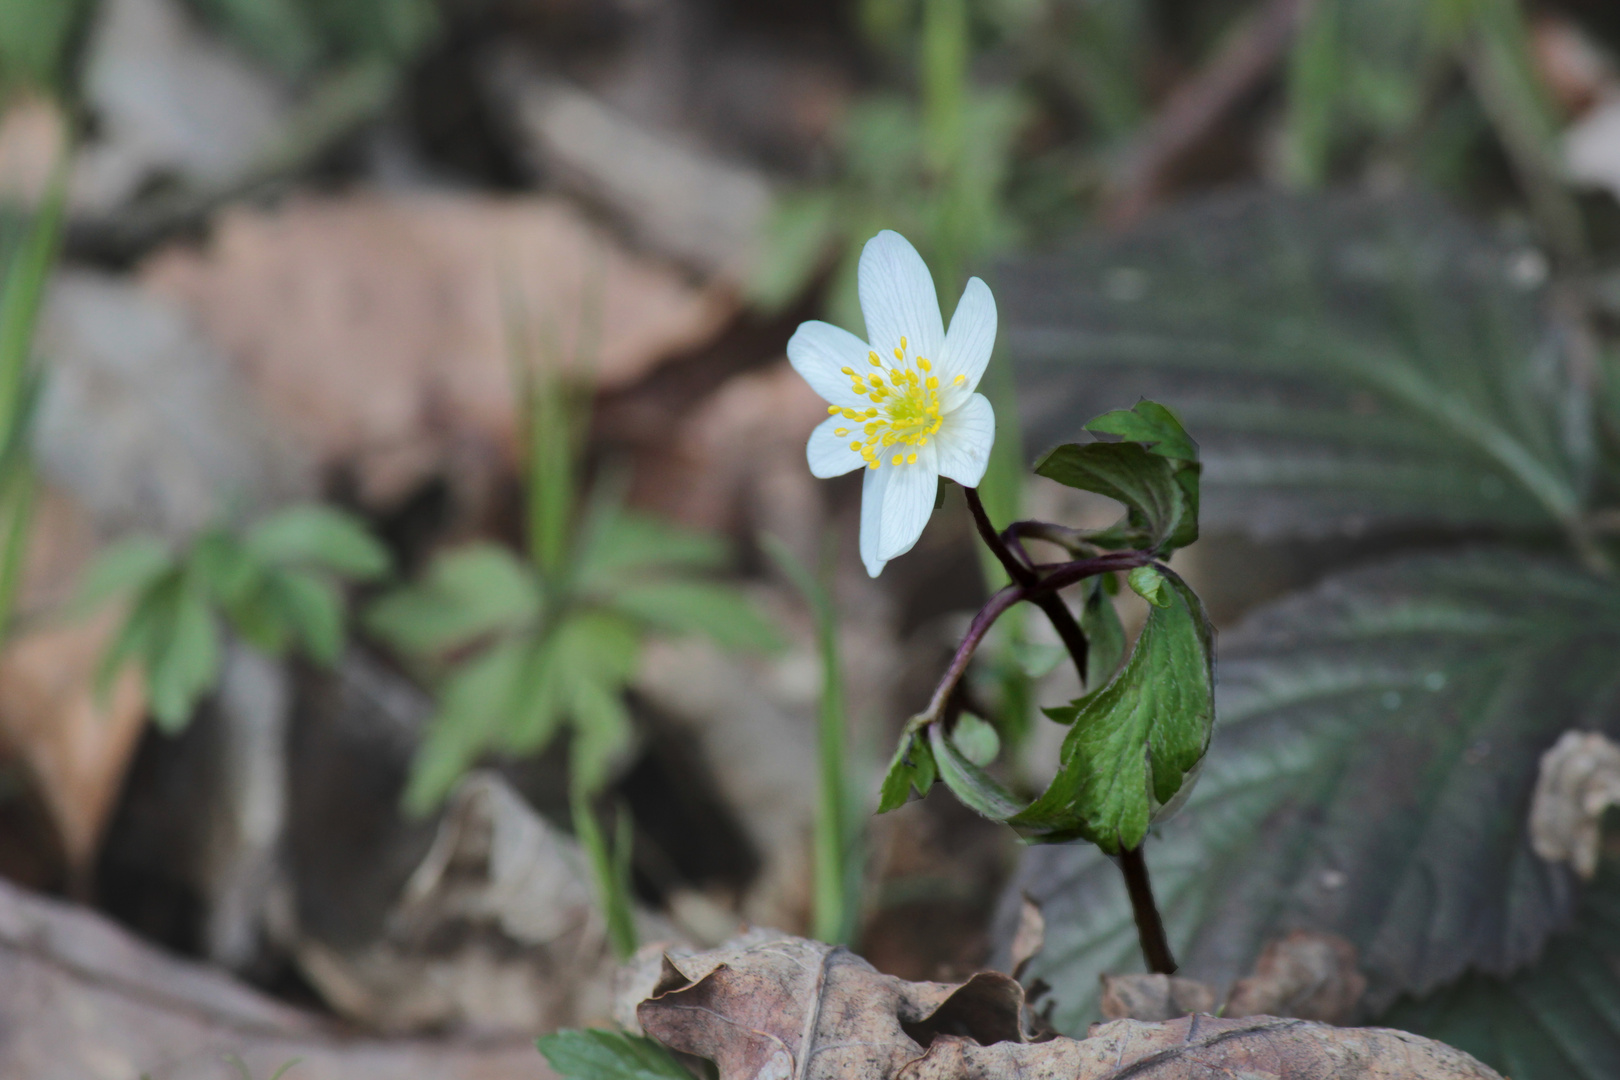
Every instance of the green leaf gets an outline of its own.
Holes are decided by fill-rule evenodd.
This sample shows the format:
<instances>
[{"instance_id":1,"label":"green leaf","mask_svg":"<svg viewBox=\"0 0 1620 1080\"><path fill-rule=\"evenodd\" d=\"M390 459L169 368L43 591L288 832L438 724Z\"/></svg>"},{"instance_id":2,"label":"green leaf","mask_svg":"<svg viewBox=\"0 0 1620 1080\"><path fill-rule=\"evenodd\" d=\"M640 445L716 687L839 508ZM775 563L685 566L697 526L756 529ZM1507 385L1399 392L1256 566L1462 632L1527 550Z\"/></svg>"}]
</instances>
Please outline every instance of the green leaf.
<instances>
[{"instance_id":1,"label":"green leaf","mask_svg":"<svg viewBox=\"0 0 1620 1080\"><path fill-rule=\"evenodd\" d=\"M1185 975L1221 986L1249 972L1262 946L1285 926L1338 933L1357 947L1371 1010L1384 1009L1401 994L1429 995L1471 971L1501 978L1536 960L1553 933L1570 925L1577 895L1572 873L1533 854L1526 819L1542 753L1570 728L1620 734L1620 587L1565 563L1537 560L1516 551L1478 550L1460 555L1414 557L1333 577L1314 590L1265 607L1222 636L1217 731L1188 802L1145 849L1171 943ZM1080 1033L1097 1015L1098 973L1132 970L1139 961L1130 908L1114 866L1087 848L1034 850L1008 894L1025 891L1043 907L1048 942L1030 972L1052 984L1059 1030Z\"/></svg>"},{"instance_id":2,"label":"green leaf","mask_svg":"<svg viewBox=\"0 0 1620 1080\"><path fill-rule=\"evenodd\" d=\"M265 563L293 566L308 566L328 570L355 580L373 580L387 574L391 564L389 553L370 533L362 522L351 514L324 505L304 505L285 510L260 522L249 531L245 540L246 549Z\"/></svg>"},{"instance_id":3,"label":"green leaf","mask_svg":"<svg viewBox=\"0 0 1620 1080\"><path fill-rule=\"evenodd\" d=\"M238 538L222 528L212 528L199 534L185 558L188 570L209 593L228 609L253 603L262 589L267 567L250 553ZM251 615L244 621L252 621Z\"/></svg>"},{"instance_id":4,"label":"green leaf","mask_svg":"<svg viewBox=\"0 0 1620 1080\"><path fill-rule=\"evenodd\" d=\"M414 758L403 802L408 813L420 817L437 807L471 765L494 744L522 686L530 642L520 636L499 642L460 664L446 680L441 692L439 709L429 723L427 735Z\"/></svg>"},{"instance_id":5,"label":"green leaf","mask_svg":"<svg viewBox=\"0 0 1620 1080\"><path fill-rule=\"evenodd\" d=\"M1127 574L1127 582L1132 590L1155 607L1165 607L1171 602L1169 597L1164 594L1165 578L1155 567L1149 565L1134 568Z\"/></svg>"},{"instance_id":6,"label":"green leaf","mask_svg":"<svg viewBox=\"0 0 1620 1080\"><path fill-rule=\"evenodd\" d=\"M1124 657L1127 643L1125 632L1116 608L1108 594L1104 581L1113 581L1111 577L1099 576L1087 580L1084 585L1083 600L1079 623L1088 643L1086 680L1085 689L1092 694L1099 691L1112 679Z\"/></svg>"},{"instance_id":7,"label":"green leaf","mask_svg":"<svg viewBox=\"0 0 1620 1080\"><path fill-rule=\"evenodd\" d=\"M328 666L335 663L342 651L344 640L344 609L341 594L332 582L306 570L282 570L270 574L266 591L283 621L301 642L304 650L311 659Z\"/></svg>"},{"instance_id":8,"label":"green leaf","mask_svg":"<svg viewBox=\"0 0 1620 1080\"><path fill-rule=\"evenodd\" d=\"M366 627L405 653L418 656L433 656L464 646L488 634L516 629L533 620L541 610L540 591L529 568L507 549L491 544L477 543L437 556L422 582L396 590L376 602L365 615Z\"/></svg>"},{"instance_id":9,"label":"green leaf","mask_svg":"<svg viewBox=\"0 0 1620 1080\"><path fill-rule=\"evenodd\" d=\"M982 816L996 821L1009 821L1026 807L979 766L968 759L944 732L941 723L928 726L929 743L941 778L963 804Z\"/></svg>"},{"instance_id":10,"label":"green leaf","mask_svg":"<svg viewBox=\"0 0 1620 1080\"><path fill-rule=\"evenodd\" d=\"M569 707L574 723L575 737L570 749L570 770L573 781L585 794L595 794L608 778L610 767L630 743L632 729L628 712L624 704L622 683L576 675L569 680Z\"/></svg>"},{"instance_id":11,"label":"green leaf","mask_svg":"<svg viewBox=\"0 0 1620 1080\"><path fill-rule=\"evenodd\" d=\"M878 813L886 813L905 805L913 788L921 796L926 796L936 779L936 767L929 740L908 733L902 737L888 768L881 786Z\"/></svg>"},{"instance_id":12,"label":"green leaf","mask_svg":"<svg viewBox=\"0 0 1620 1080\"><path fill-rule=\"evenodd\" d=\"M740 650L773 650L781 648L781 639L775 628L741 592L732 586L708 582L667 580L622 585L610 594L609 601L615 609L659 629L679 634L703 633L725 648Z\"/></svg>"},{"instance_id":13,"label":"green leaf","mask_svg":"<svg viewBox=\"0 0 1620 1080\"><path fill-rule=\"evenodd\" d=\"M146 670L149 705L160 729L170 734L176 733L189 723L198 699L213 688L218 676L221 660L217 623L202 591L187 579L182 579L169 594L170 599L147 641Z\"/></svg>"},{"instance_id":14,"label":"green leaf","mask_svg":"<svg viewBox=\"0 0 1620 1080\"><path fill-rule=\"evenodd\" d=\"M156 579L173 568L175 561L163 543L153 537L134 537L117 543L99 554L83 575L70 606L72 611L86 613L100 607L115 597L124 594L139 594L153 584Z\"/></svg>"},{"instance_id":15,"label":"green leaf","mask_svg":"<svg viewBox=\"0 0 1620 1080\"><path fill-rule=\"evenodd\" d=\"M667 1049L650 1038L633 1036L622 1032L597 1029L573 1029L560 1031L538 1039L538 1047L554 1071L565 1080L691 1080L691 1075Z\"/></svg>"},{"instance_id":16,"label":"green leaf","mask_svg":"<svg viewBox=\"0 0 1620 1080\"><path fill-rule=\"evenodd\" d=\"M1029 410L1024 420L1032 443L1050 445L1077 437L1077 420L1102 403L1127 404L1142 393L1166 404L1200 437L1204 527L1266 535L1323 535L1422 523L1549 530L1581 512L1594 459L1587 383L1543 313L1545 260L1522 244L1500 244L1432 198L1349 195L1286 198L1270 191L1207 198L1164 213L1123 234L1089 234L1052 253L1024 256L1003 265L997 281L997 303Z\"/></svg>"},{"instance_id":17,"label":"green leaf","mask_svg":"<svg viewBox=\"0 0 1620 1080\"><path fill-rule=\"evenodd\" d=\"M1123 504L1128 510L1128 533L1123 539L1124 544L1155 552L1166 547L1182 526L1184 516L1190 509L1172 461L1133 442L1107 443L1098 442L1084 445L1068 444L1057 447L1037 461L1034 472L1065 485L1102 494Z\"/></svg>"},{"instance_id":18,"label":"green leaf","mask_svg":"<svg viewBox=\"0 0 1620 1080\"><path fill-rule=\"evenodd\" d=\"M603 514L601 522L590 529L588 539L580 558L579 577L582 589L609 587L627 573L658 568L684 567L698 569L716 569L725 562L727 546L717 537L681 528L650 516L614 508Z\"/></svg>"},{"instance_id":19,"label":"green leaf","mask_svg":"<svg viewBox=\"0 0 1620 1080\"><path fill-rule=\"evenodd\" d=\"M1111 411L1095 418L1084 425L1087 431L1099 434L1113 434L1142 445L1152 453L1177 461L1195 463L1199 460L1197 446L1171 411L1157 403L1143 399L1132 409Z\"/></svg>"},{"instance_id":20,"label":"green leaf","mask_svg":"<svg viewBox=\"0 0 1620 1080\"><path fill-rule=\"evenodd\" d=\"M1153 606L1128 662L1106 687L1065 708L1047 710L1047 714L1071 727L1062 747L1059 772L1045 794L1009 821L1037 841L1060 841L1083 837L1110 853L1140 845L1155 814L1177 797L1208 749L1213 721L1212 634L1197 596L1178 578L1166 570L1162 576L1162 606Z\"/></svg>"},{"instance_id":21,"label":"green leaf","mask_svg":"<svg viewBox=\"0 0 1620 1080\"><path fill-rule=\"evenodd\" d=\"M1000 753L1001 741L995 727L975 715L964 713L958 720L950 735L950 740L965 759L982 768L992 763Z\"/></svg>"}]
</instances>

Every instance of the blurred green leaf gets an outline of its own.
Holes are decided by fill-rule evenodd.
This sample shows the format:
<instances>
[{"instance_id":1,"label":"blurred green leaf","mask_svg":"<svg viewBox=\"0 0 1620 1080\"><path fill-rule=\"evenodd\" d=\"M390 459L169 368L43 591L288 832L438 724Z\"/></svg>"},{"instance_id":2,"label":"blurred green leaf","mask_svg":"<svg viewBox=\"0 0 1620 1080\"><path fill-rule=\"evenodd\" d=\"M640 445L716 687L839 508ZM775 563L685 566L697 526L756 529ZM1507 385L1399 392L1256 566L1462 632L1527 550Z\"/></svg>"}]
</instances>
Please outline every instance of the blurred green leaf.
<instances>
[{"instance_id":1,"label":"blurred green leaf","mask_svg":"<svg viewBox=\"0 0 1620 1080\"><path fill-rule=\"evenodd\" d=\"M278 570L270 576L267 587L273 602L290 630L300 640L307 655L319 663L329 666L336 662L342 650L344 638L344 609L340 591L331 581L305 570Z\"/></svg>"},{"instance_id":2,"label":"blurred green leaf","mask_svg":"<svg viewBox=\"0 0 1620 1080\"><path fill-rule=\"evenodd\" d=\"M732 586L692 580L666 580L622 585L611 593L610 602L615 609L662 630L679 634L698 633L707 635L725 648L743 650L773 650L781 648L781 639L775 628L742 593Z\"/></svg>"},{"instance_id":3,"label":"blurred green leaf","mask_svg":"<svg viewBox=\"0 0 1620 1080\"><path fill-rule=\"evenodd\" d=\"M407 654L428 657L461 647L491 633L517 628L535 619L541 610L541 596L531 570L511 552L494 544L476 543L435 557L423 582L398 589L375 602L365 614L367 628Z\"/></svg>"},{"instance_id":4,"label":"blurred green leaf","mask_svg":"<svg viewBox=\"0 0 1620 1080\"><path fill-rule=\"evenodd\" d=\"M1174 467L1168 459L1152 454L1136 442L1099 443L1067 444L1053 449L1036 462L1035 473L1070 487L1096 492L1124 504L1129 514L1129 527L1118 537L1123 543L1146 550L1160 551L1179 531L1189 510Z\"/></svg>"},{"instance_id":5,"label":"blurred green leaf","mask_svg":"<svg viewBox=\"0 0 1620 1080\"><path fill-rule=\"evenodd\" d=\"M522 638L501 641L457 666L444 681L439 694L439 707L415 756L403 801L408 814L420 817L437 807L471 765L495 742L502 725L506 723L522 684L529 653Z\"/></svg>"},{"instance_id":6,"label":"blurred green leaf","mask_svg":"<svg viewBox=\"0 0 1620 1080\"><path fill-rule=\"evenodd\" d=\"M85 572L70 605L72 611L86 613L123 594L140 594L160 575L172 569L175 564L174 558L163 543L155 538L142 536L130 538L112 545L99 554Z\"/></svg>"},{"instance_id":7,"label":"blurred green leaf","mask_svg":"<svg viewBox=\"0 0 1620 1080\"><path fill-rule=\"evenodd\" d=\"M1501 979L1533 962L1573 917L1577 892L1569 868L1540 860L1529 844L1528 811L1542 753L1570 728L1620 735L1620 589L1608 580L1513 550L1477 550L1463 555L1426 555L1337 575L1310 592L1271 604L1222 636L1217 732L1184 812L1155 826L1159 835L1146 849L1161 912L1183 974L1220 986L1249 972L1263 945L1286 926L1340 934L1354 944L1369 986L1364 1003L1376 1013L1404 994L1432 994L1471 971ZM1080 1034L1097 1015L1098 973L1128 971L1140 962L1130 908L1114 867L1098 851L1080 846L1033 850L1008 895L1026 892L1043 908L1047 943L1029 973L1052 984L1057 1029Z\"/></svg>"},{"instance_id":8,"label":"blurred green leaf","mask_svg":"<svg viewBox=\"0 0 1620 1080\"><path fill-rule=\"evenodd\" d=\"M691 1080L691 1075L669 1051L653 1039L600 1029L575 1029L560 1031L541 1038L537 1045L552 1069L565 1080Z\"/></svg>"},{"instance_id":9,"label":"blurred green leaf","mask_svg":"<svg viewBox=\"0 0 1620 1080\"><path fill-rule=\"evenodd\" d=\"M716 569L724 563L727 547L718 537L681 528L648 515L619 509L603 515L602 522L589 530L589 538L579 557L579 586L583 589L607 587L625 573L661 568Z\"/></svg>"},{"instance_id":10,"label":"blurred green leaf","mask_svg":"<svg viewBox=\"0 0 1620 1080\"><path fill-rule=\"evenodd\" d=\"M353 515L329 506L306 504L282 511L260 522L246 534L245 549L263 562L292 566L309 566L331 570L354 580L372 580L387 574L391 561L388 552Z\"/></svg>"},{"instance_id":11,"label":"blurred green leaf","mask_svg":"<svg viewBox=\"0 0 1620 1080\"><path fill-rule=\"evenodd\" d=\"M1001 743L995 727L971 713L963 713L950 733L951 741L964 758L981 768L990 765L1000 753Z\"/></svg>"},{"instance_id":12,"label":"blurred green leaf","mask_svg":"<svg viewBox=\"0 0 1620 1080\"><path fill-rule=\"evenodd\" d=\"M160 729L172 735L188 724L199 698L214 687L221 661L217 622L201 589L187 577L178 577L165 599L162 610L146 642L147 659L146 668L148 700L153 715Z\"/></svg>"},{"instance_id":13,"label":"blurred green leaf","mask_svg":"<svg viewBox=\"0 0 1620 1080\"><path fill-rule=\"evenodd\" d=\"M1548 530L1575 521L1585 505L1594 463L1589 392L1539 308L1548 265L1535 249L1495 244L1433 200L1346 195L1310 198L1245 193L1199 200L1117 236L1088 236L1054 254L1027 256L1004 264L996 289L1008 346L1017 363L1032 441L1049 445L1076 435L1076 418L1109 401L1125 404L1143 393L1170 406L1200 436L1204 527L1267 535L1315 535L1421 523Z\"/></svg>"},{"instance_id":14,"label":"blurred green leaf","mask_svg":"<svg viewBox=\"0 0 1620 1080\"><path fill-rule=\"evenodd\" d=\"M0 98L8 90L20 85L56 90L63 89L68 50L78 26L91 5L85 0L8 0L0 5Z\"/></svg>"}]
</instances>

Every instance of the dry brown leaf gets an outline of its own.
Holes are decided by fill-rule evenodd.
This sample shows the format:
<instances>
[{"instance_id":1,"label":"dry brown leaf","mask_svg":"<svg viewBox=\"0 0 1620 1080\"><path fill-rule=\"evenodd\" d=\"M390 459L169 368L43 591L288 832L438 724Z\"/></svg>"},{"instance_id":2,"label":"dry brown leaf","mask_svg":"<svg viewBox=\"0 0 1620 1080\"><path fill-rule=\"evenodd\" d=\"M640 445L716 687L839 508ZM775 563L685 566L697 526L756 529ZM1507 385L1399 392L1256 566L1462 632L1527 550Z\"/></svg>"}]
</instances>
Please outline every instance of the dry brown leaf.
<instances>
[{"instance_id":1,"label":"dry brown leaf","mask_svg":"<svg viewBox=\"0 0 1620 1080\"><path fill-rule=\"evenodd\" d=\"M1606 808L1620 804L1620 747L1600 733L1568 731L1541 758L1538 778L1531 805L1530 824L1532 846L1538 856L1551 862L1569 862L1583 879L1591 879L1596 872L1601 842L1601 819Z\"/></svg>"},{"instance_id":2,"label":"dry brown leaf","mask_svg":"<svg viewBox=\"0 0 1620 1080\"><path fill-rule=\"evenodd\" d=\"M1233 987L1222 1014L1230 1018L1262 1015L1294 1017L1334 1024L1348 1023L1354 1016L1368 981L1358 969L1355 946L1338 935L1300 930L1268 943L1258 959L1254 974L1238 981Z\"/></svg>"},{"instance_id":3,"label":"dry brown leaf","mask_svg":"<svg viewBox=\"0 0 1620 1080\"><path fill-rule=\"evenodd\" d=\"M1109 1020L1132 1019L1147 1021L1164 1021L1194 1014L1213 1012L1218 999L1213 988L1194 980L1158 974L1128 974L1124 975L1103 975L1101 979L1103 988L1100 1004L1103 1015Z\"/></svg>"},{"instance_id":4,"label":"dry brown leaf","mask_svg":"<svg viewBox=\"0 0 1620 1080\"><path fill-rule=\"evenodd\" d=\"M1039 905L1026 895L1022 899L1018 922L1010 949L1011 973L1014 978L1021 978L1024 967L1044 948L1045 924Z\"/></svg>"},{"instance_id":5,"label":"dry brown leaf","mask_svg":"<svg viewBox=\"0 0 1620 1080\"><path fill-rule=\"evenodd\" d=\"M656 992L636 1009L641 1028L671 1048L716 1062L720 1080L1032 1080L1099 1080L1131 1076L1194 1080L1216 1075L1256 1075L1283 1080L1396 1080L1499 1080L1498 1074L1459 1051L1411 1034L1381 1029L1344 1029L1296 1019L1191 1017L1160 1023L1119 1020L1094 1027L1089 1038L1028 1042L1021 1021L1023 989L1005 974L983 973L963 984L913 983L881 974L846 949L759 931L711 953L666 958Z\"/></svg>"},{"instance_id":6,"label":"dry brown leaf","mask_svg":"<svg viewBox=\"0 0 1620 1080\"><path fill-rule=\"evenodd\" d=\"M637 379L662 358L706 341L736 309L725 289L693 287L673 270L631 255L566 204L556 199L363 195L295 200L273 211L237 208L222 216L208 250L168 249L142 267L143 282L188 307L210 337L243 369L270 413L325 466L352 466L367 501L386 503L436 471L466 474L474 484L508 462L515 442L511 347L514 316L520 314L536 342L549 339L559 362L581 349L594 354L592 373L600 386L615 387Z\"/></svg>"}]
</instances>

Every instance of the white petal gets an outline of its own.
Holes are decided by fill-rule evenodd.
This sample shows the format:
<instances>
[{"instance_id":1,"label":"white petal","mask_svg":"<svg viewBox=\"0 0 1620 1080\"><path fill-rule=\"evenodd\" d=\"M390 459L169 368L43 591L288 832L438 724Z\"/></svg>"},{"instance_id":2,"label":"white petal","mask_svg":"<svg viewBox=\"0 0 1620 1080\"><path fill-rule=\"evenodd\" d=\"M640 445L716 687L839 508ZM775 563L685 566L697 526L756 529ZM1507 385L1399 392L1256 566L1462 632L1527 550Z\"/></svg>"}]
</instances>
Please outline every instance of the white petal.
<instances>
[{"instance_id":1,"label":"white petal","mask_svg":"<svg viewBox=\"0 0 1620 1080\"><path fill-rule=\"evenodd\" d=\"M997 330L997 311L991 290L981 279L974 277L969 281L955 310L936 367L942 386L948 388L951 396L975 391L992 354ZM955 380L958 375L966 376L965 383L958 387Z\"/></svg>"},{"instance_id":2,"label":"white petal","mask_svg":"<svg viewBox=\"0 0 1620 1080\"><path fill-rule=\"evenodd\" d=\"M945 415L932 445L937 449L937 466L940 474L966 487L978 487L986 470L995 436L995 419L991 404L985 396L975 393L959 408Z\"/></svg>"},{"instance_id":3,"label":"white petal","mask_svg":"<svg viewBox=\"0 0 1620 1080\"><path fill-rule=\"evenodd\" d=\"M886 461L878 472L891 472L882 500L880 532L877 549L878 558L885 562L909 551L919 539L932 513L938 486L938 475L932 445L917 449L918 459L917 463L894 466Z\"/></svg>"},{"instance_id":4,"label":"white petal","mask_svg":"<svg viewBox=\"0 0 1620 1080\"><path fill-rule=\"evenodd\" d=\"M879 557L884 496L895 470L891 468L869 469L864 474L859 544L861 557L870 577L876 578L881 573L886 560Z\"/></svg>"},{"instance_id":5,"label":"white petal","mask_svg":"<svg viewBox=\"0 0 1620 1080\"><path fill-rule=\"evenodd\" d=\"M846 366L858 371L867 366L868 348L859 338L845 330L819 320L802 322L787 344L787 354L791 364L818 395L831 404L864 409L870 403L852 392L852 380L840 370Z\"/></svg>"},{"instance_id":6,"label":"white petal","mask_svg":"<svg viewBox=\"0 0 1620 1080\"><path fill-rule=\"evenodd\" d=\"M834 416L821 423L811 434L807 447L807 457L810 470L815 477L825 479L840 476L866 464L860 454L851 450L849 445L860 432L860 427L840 416ZM835 430L845 430L845 435L834 435Z\"/></svg>"},{"instance_id":7,"label":"white petal","mask_svg":"<svg viewBox=\"0 0 1620 1080\"><path fill-rule=\"evenodd\" d=\"M893 349L899 346L901 337L905 335L909 354L937 360L945 338L935 286L927 266L912 245L897 233L886 229L867 241L858 266L858 291L870 345L888 364L893 362Z\"/></svg>"}]
</instances>

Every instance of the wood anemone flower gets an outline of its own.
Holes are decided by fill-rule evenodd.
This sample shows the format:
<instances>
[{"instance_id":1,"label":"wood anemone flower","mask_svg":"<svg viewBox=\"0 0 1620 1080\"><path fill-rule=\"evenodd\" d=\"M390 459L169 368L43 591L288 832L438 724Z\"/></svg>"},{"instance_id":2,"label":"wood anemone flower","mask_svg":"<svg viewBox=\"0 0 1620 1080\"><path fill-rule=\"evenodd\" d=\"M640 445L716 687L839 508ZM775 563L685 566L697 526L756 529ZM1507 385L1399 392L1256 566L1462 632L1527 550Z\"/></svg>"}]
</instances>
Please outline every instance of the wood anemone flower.
<instances>
[{"instance_id":1,"label":"wood anemone flower","mask_svg":"<svg viewBox=\"0 0 1620 1080\"><path fill-rule=\"evenodd\" d=\"M829 405L829 417L812 432L806 452L811 473L822 479L865 468L859 550L870 576L877 577L887 561L909 551L919 538L934 506L940 475L972 489L983 478L994 439L996 422L989 400L975 391L991 355L998 323L990 288L976 276L968 282L946 332L931 274L917 251L900 234L885 229L865 244L858 268L859 297L870 342L821 320L802 323L786 346L791 365Z\"/></svg>"}]
</instances>

